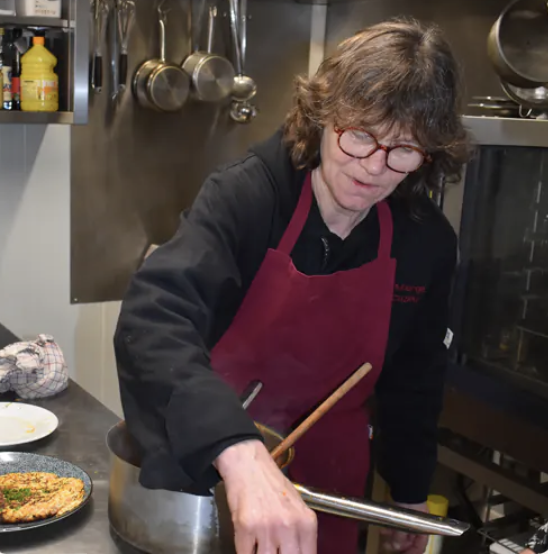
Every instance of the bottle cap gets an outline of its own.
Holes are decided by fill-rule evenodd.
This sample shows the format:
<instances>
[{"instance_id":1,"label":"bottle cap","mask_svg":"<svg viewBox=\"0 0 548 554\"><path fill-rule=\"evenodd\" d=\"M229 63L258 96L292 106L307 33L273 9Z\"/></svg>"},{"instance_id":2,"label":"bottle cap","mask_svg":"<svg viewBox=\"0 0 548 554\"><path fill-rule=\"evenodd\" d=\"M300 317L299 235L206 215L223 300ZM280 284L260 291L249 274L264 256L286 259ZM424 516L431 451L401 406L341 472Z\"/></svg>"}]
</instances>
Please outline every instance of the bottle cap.
<instances>
[{"instance_id":1,"label":"bottle cap","mask_svg":"<svg viewBox=\"0 0 548 554\"><path fill-rule=\"evenodd\" d=\"M431 514L436 516L445 517L447 516L449 502L448 499L440 495L429 495L427 501L428 508Z\"/></svg>"}]
</instances>

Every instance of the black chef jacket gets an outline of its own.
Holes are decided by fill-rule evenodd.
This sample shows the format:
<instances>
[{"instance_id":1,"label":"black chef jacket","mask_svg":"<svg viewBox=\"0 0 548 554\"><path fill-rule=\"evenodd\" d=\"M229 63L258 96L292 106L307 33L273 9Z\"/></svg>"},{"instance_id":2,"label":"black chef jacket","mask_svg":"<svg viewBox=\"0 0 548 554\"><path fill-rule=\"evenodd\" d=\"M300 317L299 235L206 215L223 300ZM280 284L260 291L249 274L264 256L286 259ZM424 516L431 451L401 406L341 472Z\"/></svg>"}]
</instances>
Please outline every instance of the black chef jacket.
<instances>
[{"instance_id":1,"label":"black chef jacket","mask_svg":"<svg viewBox=\"0 0 548 554\"><path fill-rule=\"evenodd\" d=\"M228 446L259 435L234 392L211 371L209 352L229 326L270 246L276 247L294 211L306 173L293 167L280 131L264 143L255 147L242 159L214 172L205 182L191 209L182 215L180 226L174 237L151 254L131 280L123 304L114 340L122 402L127 424L142 453L141 483L146 487L205 492L219 477L210 463ZM376 390L380 447L379 467L395 501L414 503L425 502L436 461L437 421L441 407L447 351L444 341L447 329L448 303L457 250L456 234L437 206L426 195L418 200L419 220L411 215L406 202L395 197L389 198L394 224L392 256L398 260L386 360ZM379 225L375 208L343 241L327 229L315 203L291 257L297 269L306 274L317 275L355 268L376 258L378 249Z\"/></svg>"}]
</instances>

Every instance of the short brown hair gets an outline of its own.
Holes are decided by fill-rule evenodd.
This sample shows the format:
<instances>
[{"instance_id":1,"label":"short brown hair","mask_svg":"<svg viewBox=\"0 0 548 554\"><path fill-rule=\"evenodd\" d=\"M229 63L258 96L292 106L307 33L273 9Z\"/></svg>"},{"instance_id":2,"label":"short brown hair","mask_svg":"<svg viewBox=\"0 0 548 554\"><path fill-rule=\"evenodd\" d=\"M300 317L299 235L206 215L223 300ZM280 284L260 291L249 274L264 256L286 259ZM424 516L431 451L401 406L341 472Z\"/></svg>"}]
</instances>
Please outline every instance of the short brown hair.
<instances>
[{"instance_id":1,"label":"short brown hair","mask_svg":"<svg viewBox=\"0 0 548 554\"><path fill-rule=\"evenodd\" d=\"M462 124L460 110L461 90L459 68L448 44L437 26L425 26L414 20L398 18L369 27L344 40L331 55L325 59L314 77L297 77L295 83L294 104L286 119L284 137L290 148L293 162L299 168L312 168L318 165L322 131L329 122L340 127L358 127L367 128L379 125L385 128L410 132L431 155L432 161L408 176L395 192L409 198L438 188L442 182L458 179L470 152L468 136Z\"/></svg>"}]
</instances>

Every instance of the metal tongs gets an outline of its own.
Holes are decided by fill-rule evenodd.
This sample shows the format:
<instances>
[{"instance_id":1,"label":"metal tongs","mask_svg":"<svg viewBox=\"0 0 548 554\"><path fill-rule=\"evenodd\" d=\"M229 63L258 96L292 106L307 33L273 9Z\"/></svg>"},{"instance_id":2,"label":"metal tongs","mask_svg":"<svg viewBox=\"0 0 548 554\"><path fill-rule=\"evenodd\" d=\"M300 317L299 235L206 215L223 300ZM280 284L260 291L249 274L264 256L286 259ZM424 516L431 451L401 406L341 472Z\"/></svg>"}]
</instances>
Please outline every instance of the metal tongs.
<instances>
[{"instance_id":1,"label":"metal tongs","mask_svg":"<svg viewBox=\"0 0 548 554\"><path fill-rule=\"evenodd\" d=\"M360 499L346 498L328 494L297 484L293 484L300 494L304 502L313 510L381 526L422 534L449 536L457 537L462 535L470 529L470 524L449 518L444 518L423 513L412 510Z\"/></svg>"},{"instance_id":2,"label":"metal tongs","mask_svg":"<svg viewBox=\"0 0 548 554\"><path fill-rule=\"evenodd\" d=\"M132 29L135 21L135 14L136 10L134 0L117 0L116 4L117 16L118 39L120 51L119 55L118 76L118 91L124 92L127 86L128 62L128 47Z\"/></svg>"},{"instance_id":3,"label":"metal tongs","mask_svg":"<svg viewBox=\"0 0 548 554\"><path fill-rule=\"evenodd\" d=\"M341 517L353 519L376 525L423 534L449 536L457 537L462 535L470 529L469 524L450 518L444 518L386 504L328 494L312 488L293 483L295 487L308 507L316 511ZM372 368L370 364L364 364L354 373L291 434L271 453L275 459L282 454L296 442L301 436L345 395L367 375ZM252 381L242 395L241 399L244 409L248 408L251 403L262 389L263 385L260 381Z\"/></svg>"},{"instance_id":4,"label":"metal tongs","mask_svg":"<svg viewBox=\"0 0 548 554\"><path fill-rule=\"evenodd\" d=\"M363 500L332 495L294 483L296 489L306 504L313 510L382 526L425 534L452 536L460 536L469 529L470 525L456 520L425 514L415 511ZM275 460L293 446L300 437L351 390L371 371L372 367L369 363L365 363L356 370L350 377L319 406L270 453Z\"/></svg>"}]
</instances>

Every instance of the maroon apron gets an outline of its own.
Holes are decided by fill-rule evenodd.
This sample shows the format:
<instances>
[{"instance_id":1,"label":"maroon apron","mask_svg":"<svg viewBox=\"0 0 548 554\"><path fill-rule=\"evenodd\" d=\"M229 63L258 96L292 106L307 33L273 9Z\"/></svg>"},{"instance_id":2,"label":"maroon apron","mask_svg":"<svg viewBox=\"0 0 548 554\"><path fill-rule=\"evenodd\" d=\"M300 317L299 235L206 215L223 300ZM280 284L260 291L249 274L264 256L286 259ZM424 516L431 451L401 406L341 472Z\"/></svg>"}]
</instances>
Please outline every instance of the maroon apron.
<instances>
[{"instance_id":1,"label":"maroon apron","mask_svg":"<svg viewBox=\"0 0 548 554\"><path fill-rule=\"evenodd\" d=\"M295 482L319 488L327 492L363 497L369 468L369 433L366 400L372 393L383 365L388 336L397 261L391 258L393 226L390 209L384 201L377 205L380 228L380 241L377 259L358 268L329 275L307 276L297 270L293 264L290 255L307 219L312 202L311 177L309 173L304 184L297 207L277 249L269 249L239 310L229 328L212 351L212 366L240 395L252 380L262 380L264 387L249 410L254 420L285 433L333 391L364 362L370 362L374 369L296 444L296 456L289 469L290 478ZM359 530L357 522L319 513L318 554L356 554Z\"/></svg>"}]
</instances>

